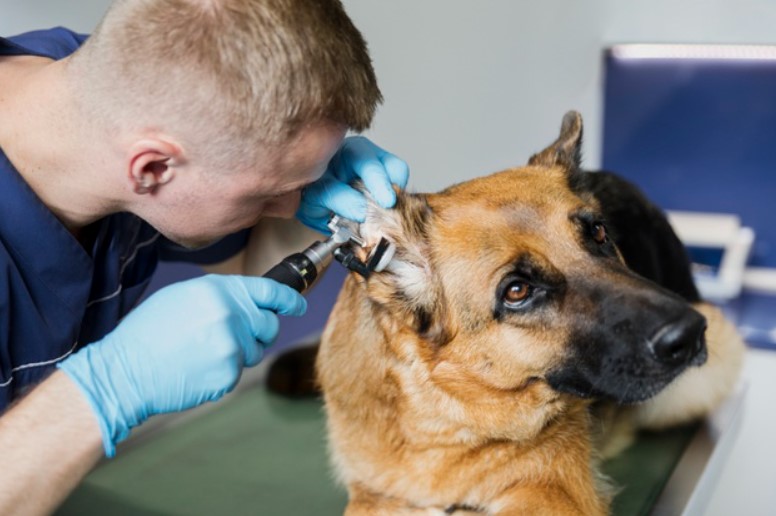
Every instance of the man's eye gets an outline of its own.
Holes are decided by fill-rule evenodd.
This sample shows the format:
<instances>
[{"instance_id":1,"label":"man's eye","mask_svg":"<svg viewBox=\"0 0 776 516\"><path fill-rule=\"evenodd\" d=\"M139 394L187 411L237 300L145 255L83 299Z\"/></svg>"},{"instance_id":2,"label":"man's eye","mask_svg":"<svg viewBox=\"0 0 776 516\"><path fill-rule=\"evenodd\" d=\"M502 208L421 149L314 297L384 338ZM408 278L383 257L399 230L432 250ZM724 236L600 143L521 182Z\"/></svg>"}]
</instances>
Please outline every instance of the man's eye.
<instances>
[{"instance_id":1,"label":"man's eye","mask_svg":"<svg viewBox=\"0 0 776 516\"><path fill-rule=\"evenodd\" d=\"M605 244L608 240L608 235L605 227L603 223L597 222L592 225L592 237L595 242L599 244Z\"/></svg>"},{"instance_id":2,"label":"man's eye","mask_svg":"<svg viewBox=\"0 0 776 516\"><path fill-rule=\"evenodd\" d=\"M528 283L521 281L514 281L506 287L503 296L503 301L508 305L516 306L519 305L529 298L532 292L532 288Z\"/></svg>"}]
</instances>

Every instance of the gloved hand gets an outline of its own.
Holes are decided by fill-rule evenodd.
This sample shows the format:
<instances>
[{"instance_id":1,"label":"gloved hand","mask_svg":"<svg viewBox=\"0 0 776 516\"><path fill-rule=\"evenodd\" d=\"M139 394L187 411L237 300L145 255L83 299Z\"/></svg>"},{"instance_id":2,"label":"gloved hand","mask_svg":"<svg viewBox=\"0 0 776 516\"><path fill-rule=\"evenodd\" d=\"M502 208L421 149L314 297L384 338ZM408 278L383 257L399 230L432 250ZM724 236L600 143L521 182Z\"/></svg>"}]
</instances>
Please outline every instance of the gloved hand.
<instances>
[{"instance_id":1,"label":"gloved hand","mask_svg":"<svg viewBox=\"0 0 776 516\"><path fill-rule=\"evenodd\" d=\"M126 317L115 330L96 343L88 345L58 365L81 388L93 408L100 426L106 455L111 458L115 453L115 445L127 437L131 429L155 414L184 410L221 397L236 385L244 366L254 366L262 359L264 348L275 340L279 327L277 314L302 316L306 309L306 300L293 289L266 278L210 275L169 286L154 294Z\"/></svg>"},{"instance_id":2,"label":"gloved hand","mask_svg":"<svg viewBox=\"0 0 776 516\"><path fill-rule=\"evenodd\" d=\"M333 212L343 217L359 222L363 222L366 214L366 201L363 195L348 185L356 178L361 178L368 191L382 207L389 208L395 204L396 196L391 184L405 188L410 173L407 164L401 159L377 146L365 137L355 136L346 139L330 162L324 175L317 181L303 190L301 202L296 217L309 227L326 234L330 233L326 225Z\"/></svg>"}]
</instances>

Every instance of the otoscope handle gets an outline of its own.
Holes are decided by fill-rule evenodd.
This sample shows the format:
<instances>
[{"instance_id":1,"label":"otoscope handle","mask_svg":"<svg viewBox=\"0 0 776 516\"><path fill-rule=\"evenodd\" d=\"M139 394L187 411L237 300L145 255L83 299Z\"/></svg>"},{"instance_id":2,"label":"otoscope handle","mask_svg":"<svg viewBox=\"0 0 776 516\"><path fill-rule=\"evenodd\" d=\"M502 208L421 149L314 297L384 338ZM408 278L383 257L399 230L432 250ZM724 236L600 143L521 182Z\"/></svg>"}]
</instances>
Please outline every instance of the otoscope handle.
<instances>
[{"instance_id":1,"label":"otoscope handle","mask_svg":"<svg viewBox=\"0 0 776 516\"><path fill-rule=\"evenodd\" d=\"M317 278L318 271L313 261L306 255L300 252L291 255L287 257L267 272L263 276L283 284L287 285L301 293L305 291Z\"/></svg>"}]
</instances>

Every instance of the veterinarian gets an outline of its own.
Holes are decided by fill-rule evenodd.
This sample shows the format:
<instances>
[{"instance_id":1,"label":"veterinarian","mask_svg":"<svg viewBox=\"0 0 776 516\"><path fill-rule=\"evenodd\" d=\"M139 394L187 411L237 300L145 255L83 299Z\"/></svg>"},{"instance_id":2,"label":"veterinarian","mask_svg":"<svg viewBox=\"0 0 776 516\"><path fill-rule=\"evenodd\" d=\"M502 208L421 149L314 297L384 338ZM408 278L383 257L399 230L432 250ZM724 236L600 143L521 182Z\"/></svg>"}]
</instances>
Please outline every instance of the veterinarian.
<instances>
[{"instance_id":1,"label":"veterinarian","mask_svg":"<svg viewBox=\"0 0 776 516\"><path fill-rule=\"evenodd\" d=\"M221 397L235 386L244 367L256 365L278 333L279 315L298 316L306 311L305 299L291 289L267 279L238 275L210 275L163 288L133 311L160 258L210 264L228 259L238 274L249 265L251 229L262 217L296 218L321 231L332 212L363 221L366 199L346 184L360 177L378 203L389 208L396 201L392 185L406 185L407 164L361 137L343 139L346 131L367 129L381 97L364 41L336 0L223 0L125 0L116 2L89 39L59 27L0 40L0 413L0 514L49 512L56 507L103 455L114 456L115 446L152 415L184 410Z\"/></svg>"}]
</instances>

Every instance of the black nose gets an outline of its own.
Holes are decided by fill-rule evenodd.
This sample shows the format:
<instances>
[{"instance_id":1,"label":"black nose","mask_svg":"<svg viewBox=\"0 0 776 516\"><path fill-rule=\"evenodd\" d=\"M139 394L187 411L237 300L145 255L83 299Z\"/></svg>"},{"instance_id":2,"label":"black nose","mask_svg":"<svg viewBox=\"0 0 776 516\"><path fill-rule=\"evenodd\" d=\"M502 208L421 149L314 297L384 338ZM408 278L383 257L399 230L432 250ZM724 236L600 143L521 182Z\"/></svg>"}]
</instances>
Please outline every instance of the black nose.
<instances>
[{"instance_id":1,"label":"black nose","mask_svg":"<svg viewBox=\"0 0 776 516\"><path fill-rule=\"evenodd\" d=\"M678 365L685 364L703 350L705 342L706 319L694 310L688 310L682 317L661 327L650 340L651 349L657 360L666 365Z\"/></svg>"}]
</instances>

